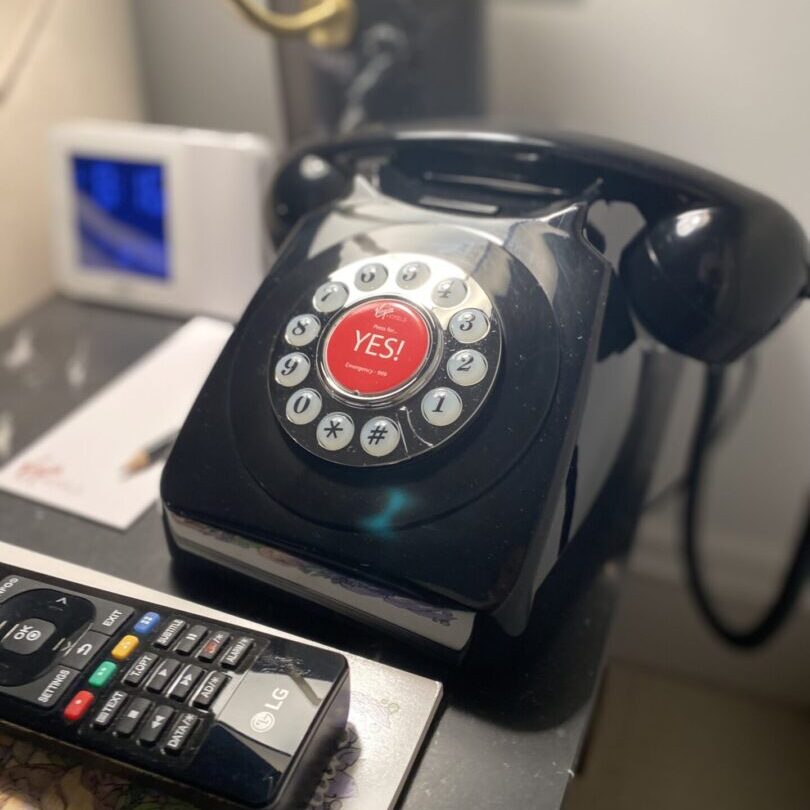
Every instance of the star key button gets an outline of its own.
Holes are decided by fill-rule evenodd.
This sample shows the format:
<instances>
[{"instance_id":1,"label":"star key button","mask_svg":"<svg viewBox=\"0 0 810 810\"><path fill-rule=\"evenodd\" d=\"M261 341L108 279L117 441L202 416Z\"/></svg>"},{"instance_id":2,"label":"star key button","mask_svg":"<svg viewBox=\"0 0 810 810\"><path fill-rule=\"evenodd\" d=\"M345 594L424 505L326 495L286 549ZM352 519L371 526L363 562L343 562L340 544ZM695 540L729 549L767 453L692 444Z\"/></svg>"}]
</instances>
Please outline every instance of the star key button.
<instances>
[{"instance_id":1,"label":"star key button","mask_svg":"<svg viewBox=\"0 0 810 810\"><path fill-rule=\"evenodd\" d=\"M350 443L354 435L355 430L353 420L346 413L334 412L326 415L319 423L316 430L317 443L324 449L330 451L337 451L342 449Z\"/></svg>"}]
</instances>

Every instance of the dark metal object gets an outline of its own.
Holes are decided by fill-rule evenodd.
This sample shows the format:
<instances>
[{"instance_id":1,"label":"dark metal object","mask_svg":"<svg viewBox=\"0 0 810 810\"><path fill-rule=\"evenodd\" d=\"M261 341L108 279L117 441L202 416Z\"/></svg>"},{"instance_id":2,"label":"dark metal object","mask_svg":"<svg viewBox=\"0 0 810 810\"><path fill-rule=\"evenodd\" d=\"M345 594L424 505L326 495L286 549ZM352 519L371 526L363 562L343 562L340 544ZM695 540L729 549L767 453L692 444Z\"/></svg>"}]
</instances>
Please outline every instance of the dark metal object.
<instances>
[{"instance_id":1,"label":"dark metal object","mask_svg":"<svg viewBox=\"0 0 810 810\"><path fill-rule=\"evenodd\" d=\"M412 120L429 117L472 116L483 112L484 77L483 40L484 13L482 0L357 0L358 30L351 44L342 50L317 49L304 40L277 41L288 138L291 144L320 135L352 131L362 124ZM300 0L275 5L279 10L292 11L300 9Z\"/></svg>"}]
</instances>

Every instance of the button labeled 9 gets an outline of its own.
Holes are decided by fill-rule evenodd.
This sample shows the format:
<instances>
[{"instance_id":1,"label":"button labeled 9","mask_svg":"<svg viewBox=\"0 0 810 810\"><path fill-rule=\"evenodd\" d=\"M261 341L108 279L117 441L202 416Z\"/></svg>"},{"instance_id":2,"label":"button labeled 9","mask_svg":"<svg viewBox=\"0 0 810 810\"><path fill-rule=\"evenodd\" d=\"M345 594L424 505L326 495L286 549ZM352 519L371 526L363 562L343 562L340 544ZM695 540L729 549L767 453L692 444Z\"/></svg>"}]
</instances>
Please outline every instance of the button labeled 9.
<instances>
[{"instance_id":1,"label":"button labeled 9","mask_svg":"<svg viewBox=\"0 0 810 810\"><path fill-rule=\"evenodd\" d=\"M277 383L286 387L294 387L301 383L308 376L311 366L309 358L305 355L299 352L294 352L281 357L276 364L274 374L274 378Z\"/></svg>"}]
</instances>

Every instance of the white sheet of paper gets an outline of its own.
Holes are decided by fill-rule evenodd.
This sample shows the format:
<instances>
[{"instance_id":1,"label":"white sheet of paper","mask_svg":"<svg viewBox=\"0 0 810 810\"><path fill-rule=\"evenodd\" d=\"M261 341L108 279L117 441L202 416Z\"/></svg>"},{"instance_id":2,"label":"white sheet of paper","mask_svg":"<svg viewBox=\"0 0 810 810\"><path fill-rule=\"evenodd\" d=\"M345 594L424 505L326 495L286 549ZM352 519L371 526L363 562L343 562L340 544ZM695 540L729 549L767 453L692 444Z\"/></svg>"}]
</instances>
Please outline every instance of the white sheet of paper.
<instances>
[{"instance_id":1,"label":"white sheet of paper","mask_svg":"<svg viewBox=\"0 0 810 810\"><path fill-rule=\"evenodd\" d=\"M122 468L139 450L150 447L180 428L210 370L232 331L232 325L208 318L197 317L183 326L0 469L0 488L12 493L121 530L127 529L157 497L162 461L130 476Z\"/></svg>"}]
</instances>

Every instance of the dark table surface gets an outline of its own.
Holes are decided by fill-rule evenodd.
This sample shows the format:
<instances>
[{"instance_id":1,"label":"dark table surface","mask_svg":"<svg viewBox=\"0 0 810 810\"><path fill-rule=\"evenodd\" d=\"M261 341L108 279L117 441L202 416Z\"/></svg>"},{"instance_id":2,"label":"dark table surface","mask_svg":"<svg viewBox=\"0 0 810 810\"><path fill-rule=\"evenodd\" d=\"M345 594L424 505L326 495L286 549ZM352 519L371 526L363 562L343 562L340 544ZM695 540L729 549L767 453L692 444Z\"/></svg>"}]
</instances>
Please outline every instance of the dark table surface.
<instances>
[{"instance_id":1,"label":"dark table surface","mask_svg":"<svg viewBox=\"0 0 810 810\"><path fill-rule=\"evenodd\" d=\"M461 666L438 663L393 640L322 611L296 608L281 600L268 599L266 588L224 572L202 578L177 568L169 556L157 507L150 509L124 533L0 492L0 539L275 626L445 682L445 700L401 801L403 810L443 810L453 808L559 808L583 743L603 668L605 646L621 582L622 562L626 557L665 414L673 370L653 356L646 361L651 381L642 386L639 419L615 474L611 476L603 496L540 593L531 631L511 656L480 654ZM53 298L0 330L0 463L25 447L173 331L182 321Z\"/></svg>"}]
</instances>

